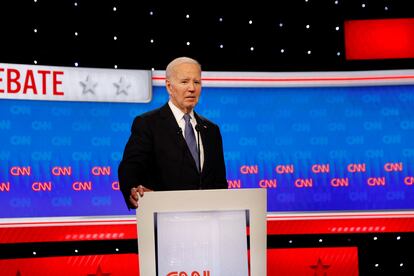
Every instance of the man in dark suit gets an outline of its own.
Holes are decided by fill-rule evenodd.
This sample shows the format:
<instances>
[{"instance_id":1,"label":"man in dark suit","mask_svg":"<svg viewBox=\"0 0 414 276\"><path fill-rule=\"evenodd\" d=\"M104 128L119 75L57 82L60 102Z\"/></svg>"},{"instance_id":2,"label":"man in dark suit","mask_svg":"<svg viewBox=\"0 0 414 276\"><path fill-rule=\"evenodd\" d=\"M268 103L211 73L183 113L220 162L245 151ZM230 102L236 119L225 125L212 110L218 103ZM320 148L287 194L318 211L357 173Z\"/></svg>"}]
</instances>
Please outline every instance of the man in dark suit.
<instances>
[{"instance_id":1,"label":"man in dark suit","mask_svg":"<svg viewBox=\"0 0 414 276\"><path fill-rule=\"evenodd\" d=\"M186 57L180 57L170 62L166 69L166 88L169 94L169 101L164 106L141 115L135 118L131 129L131 135L125 147L123 158L118 169L118 174L121 191L129 208L137 208L139 197L144 195L145 191L187 190L202 189L227 189L227 184L221 133L217 125L194 112L194 108L198 102L201 91L201 66L196 60Z\"/></svg>"}]
</instances>

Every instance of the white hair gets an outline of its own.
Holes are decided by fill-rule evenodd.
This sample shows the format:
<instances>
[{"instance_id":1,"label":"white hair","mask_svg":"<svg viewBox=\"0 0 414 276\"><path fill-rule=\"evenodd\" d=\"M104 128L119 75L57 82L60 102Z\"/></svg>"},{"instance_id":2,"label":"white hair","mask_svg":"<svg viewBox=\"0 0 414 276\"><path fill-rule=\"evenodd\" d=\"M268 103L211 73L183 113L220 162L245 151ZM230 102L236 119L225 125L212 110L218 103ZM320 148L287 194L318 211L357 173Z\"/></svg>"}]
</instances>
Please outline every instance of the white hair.
<instances>
[{"instance_id":1,"label":"white hair","mask_svg":"<svg viewBox=\"0 0 414 276\"><path fill-rule=\"evenodd\" d=\"M170 78L175 67L178 65L185 63L195 64L199 66L201 72L201 67L200 63L196 60L192 58L186 57L179 57L177 58L176 58L169 63L166 68L166 78L168 79Z\"/></svg>"}]
</instances>

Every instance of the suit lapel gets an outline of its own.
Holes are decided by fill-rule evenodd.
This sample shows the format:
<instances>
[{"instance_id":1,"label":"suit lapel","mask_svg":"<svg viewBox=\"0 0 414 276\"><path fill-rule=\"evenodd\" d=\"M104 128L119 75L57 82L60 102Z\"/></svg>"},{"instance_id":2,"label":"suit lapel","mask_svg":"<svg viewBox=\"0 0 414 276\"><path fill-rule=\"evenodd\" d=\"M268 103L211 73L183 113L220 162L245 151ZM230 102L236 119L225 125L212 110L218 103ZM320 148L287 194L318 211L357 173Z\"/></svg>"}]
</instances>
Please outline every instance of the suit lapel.
<instances>
[{"instance_id":1,"label":"suit lapel","mask_svg":"<svg viewBox=\"0 0 414 276\"><path fill-rule=\"evenodd\" d=\"M195 170L198 170L194 158L193 158L185 140L183 136L182 131L178 125L178 124L167 102L160 110L160 114L162 119L162 128L166 130L166 134L170 137L167 139L174 139L180 151L185 153L186 159L191 161ZM198 123L198 119L196 118L196 119ZM202 137L203 141L204 143L204 139Z\"/></svg>"},{"instance_id":2,"label":"suit lapel","mask_svg":"<svg viewBox=\"0 0 414 276\"><path fill-rule=\"evenodd\" d=\"M198 114L194 112L195 117L200 130L200 134L203 145L204 157L204 162L203 166L202 173L206 171L206 169L208 169L211 151L212 145L212 139L210 136L210 132L205 122Z\"/></svg>"},{"instance_id":3,"label":"suit lapel","mask_svg":"<svg viewBox=\"0 0 414 276\"><path fill-rule=\"evenodd\" d=\"M174 140L181 150L186 144L184 137L183 139L182 131L178 125L176 120L168 104L167 104L160 108L161 126L162 130L164 130L169 139L174 139Z\"/></svg>"}]
</instances>

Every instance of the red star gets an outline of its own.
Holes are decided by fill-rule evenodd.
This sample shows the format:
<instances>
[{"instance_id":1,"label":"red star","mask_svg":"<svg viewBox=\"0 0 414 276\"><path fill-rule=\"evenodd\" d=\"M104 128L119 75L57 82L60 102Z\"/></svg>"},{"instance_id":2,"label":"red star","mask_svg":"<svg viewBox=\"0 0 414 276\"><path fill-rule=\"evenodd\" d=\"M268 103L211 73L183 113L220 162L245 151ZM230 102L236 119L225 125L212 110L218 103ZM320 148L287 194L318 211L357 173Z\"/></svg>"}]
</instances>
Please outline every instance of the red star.
<instances>
[{"instance_id":1,"label":"red star","mask_svg":"<svg viewBox=\"0 0 414 276\"><path fill-rule=\"evenodd\" d=\"M310 268L314 270L314 276L327 276L326 269L327 271L330 266L330 265L323 264L321 259L319 257L316 265L311 265Z\"/></svg>"},{"instance_id":2,"label":"red star","mask_svg":"<svg viewBox=\"0 0 414 276\"><path fill-rule=\"evenodd\" d=\"M88 276L110 276L111 273L103 273L101 269L100 264L97 269L96 274L88 274Z\"/></svg>"}]
</instances>

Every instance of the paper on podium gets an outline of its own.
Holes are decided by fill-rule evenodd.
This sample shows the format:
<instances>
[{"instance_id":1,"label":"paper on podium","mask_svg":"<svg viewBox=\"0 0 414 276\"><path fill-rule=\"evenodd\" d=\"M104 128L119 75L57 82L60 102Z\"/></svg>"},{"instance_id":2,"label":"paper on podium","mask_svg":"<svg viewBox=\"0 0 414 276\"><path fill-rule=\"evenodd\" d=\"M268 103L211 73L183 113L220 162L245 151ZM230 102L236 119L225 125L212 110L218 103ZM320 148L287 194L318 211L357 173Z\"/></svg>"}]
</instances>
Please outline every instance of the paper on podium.
<instances>
[{"instance_id":1,"label":"paper on podium","mask_svg":"<svg viewBox=\"0 0 414 276\"><path fill-rule=\"evenodd\" d=\"M239 189L237 190L210 190L147 192L144 197L140 199L140 206L137 212L139 257L140 263L140 275L166 275L170 276L187 275L214 276L219 275L258 276L266 275L266 189Z\"/></svg>"}]
</instances>

